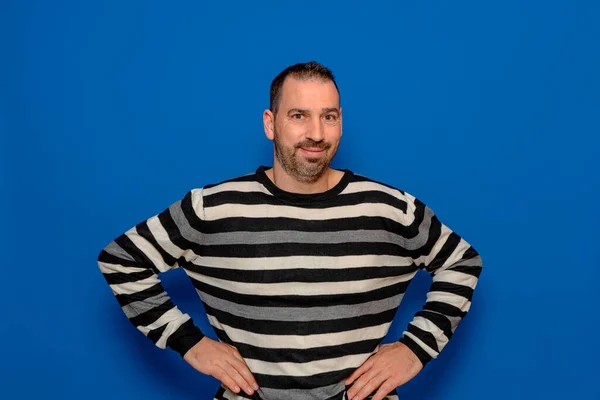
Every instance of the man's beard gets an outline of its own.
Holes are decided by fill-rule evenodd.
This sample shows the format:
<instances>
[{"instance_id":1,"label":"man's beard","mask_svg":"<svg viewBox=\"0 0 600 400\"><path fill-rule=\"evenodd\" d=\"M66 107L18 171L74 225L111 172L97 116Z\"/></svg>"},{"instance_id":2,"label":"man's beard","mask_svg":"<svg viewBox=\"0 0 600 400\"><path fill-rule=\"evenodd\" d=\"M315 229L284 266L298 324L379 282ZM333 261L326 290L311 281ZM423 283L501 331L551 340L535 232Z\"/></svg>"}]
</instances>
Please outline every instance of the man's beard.
<instances>
[{"instance_id":1,"label":"man's beard","mask_svg":"<svg viewBox=\"0 0 600 400\"><path fill-rule=\"evenodd\" d=\"M305 183L315 183L328 169L335 152L330 155L327 151L333 146L329 143L323 142L316 142L311 139L306 139L292 147L283 147L279 138L277 130L275 130L274 141L276 156L286 173L298 181ZM326 153L323 157L307 158L302 158L297 155L298 150L302 147L324 149Z\"/></svg>"}]
</instances>

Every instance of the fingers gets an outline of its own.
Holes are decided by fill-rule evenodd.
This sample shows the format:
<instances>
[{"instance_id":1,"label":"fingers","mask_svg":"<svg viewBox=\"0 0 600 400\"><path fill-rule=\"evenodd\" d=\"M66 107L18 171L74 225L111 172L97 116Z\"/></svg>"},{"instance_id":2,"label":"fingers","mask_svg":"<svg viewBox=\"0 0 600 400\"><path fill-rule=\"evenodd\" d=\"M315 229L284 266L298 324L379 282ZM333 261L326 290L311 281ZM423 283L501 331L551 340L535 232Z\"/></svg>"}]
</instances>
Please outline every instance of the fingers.
<instances>
[{"instance_id":1,"label":"fingers","mask_svg":"<svg viewBox=\"0 0 600 400\"><path fill-rule=\"evenodd\" d=\"M235 379L238 384L244 389L244 391L250 395L252 394L254 390L258 390L258 386L250 370L240 355L239 360L237 357L227 361L231 367L230 376Z\"/></svg>"},{"instance_id":2,"label":"fingers","mask_svg":"<svg viewBox=\"0 0 600 400\"><path fill-rule=\"evenodd\" d=\"M387 378L388 377L381 373L379 374L365 374L358 379L353 386L349 389L348 394L348 399L353 400L363 400L378 389Z\"/></svg>"},{"instance_id":3,"label":"fingers","mask_svg":"<svg viewBox=\"0 0 600 400\"><path fill-rule=\"evenodd\" d=\"M368 359L345 380L345 383L347 386L352 384L356 379L372 368L374 364L373 363L372 359Z\"/></svg>"},{"instance_id":4,"label":"fingers","mask_svg":"<svg viewBox=\"0 0 600 400\"><path fill-rule=\"evenodd\" d=\"M377 392L373 397L372 400L382 400L395 388L393 384L391 384L389 380L386 380L381 386Z\"/></svg>"}]
</instances>

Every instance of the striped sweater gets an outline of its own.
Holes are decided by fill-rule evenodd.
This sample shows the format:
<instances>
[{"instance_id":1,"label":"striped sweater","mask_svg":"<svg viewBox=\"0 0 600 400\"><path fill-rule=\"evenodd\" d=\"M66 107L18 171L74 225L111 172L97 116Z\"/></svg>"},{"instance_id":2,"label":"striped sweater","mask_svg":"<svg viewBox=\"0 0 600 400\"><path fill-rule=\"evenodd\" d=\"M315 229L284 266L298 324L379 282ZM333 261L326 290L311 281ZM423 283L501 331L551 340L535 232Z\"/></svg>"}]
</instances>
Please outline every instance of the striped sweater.
<instances>
[{"instance_id":1,"label":"striped sweater","mask_svg":"<svg viewBox=\"0 0 600 400\"><path fill-rule=\"evenodd\" d=\"M260 385L258 395L265 400L342 399L345 392L344 379L374 353L387 332L408 285L419 269L427 270L433 281L422 309L418 311L399 340L408 346L424 364L435 358L448 342L458 324L468 311L481 268L481 260L477 252L464 240L439 221L430 208L408 193L345 170L342 180L328 191L316 194L298 194L286 192L275 186L265 174L267 167L261 166L255 173L191 191L163 212L137 225L106 246L99 255L99 267L129 320L159 348L170 348L183 355L204 336L188 315L179 310L163 289L158 274L181 266L189 277L204 305L210 322L220 340L236 346ZM243 399L245 394L234 394L222 386L214 399ZM387 399L398 398L393 391Z\"/></svg>"}]
</instances>

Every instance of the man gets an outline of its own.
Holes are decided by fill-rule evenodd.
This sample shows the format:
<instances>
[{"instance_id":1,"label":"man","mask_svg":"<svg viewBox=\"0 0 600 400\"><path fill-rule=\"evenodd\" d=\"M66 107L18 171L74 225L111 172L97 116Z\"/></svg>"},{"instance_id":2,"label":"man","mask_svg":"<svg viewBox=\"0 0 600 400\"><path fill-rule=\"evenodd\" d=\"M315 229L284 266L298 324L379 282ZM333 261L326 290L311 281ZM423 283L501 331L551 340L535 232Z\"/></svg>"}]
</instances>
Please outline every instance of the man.
<instances>
[{"instance_id":1,"label":"man","mask_svg":"<svg viewBox=\"0 0 600 400\"><path fill-rule=\"evenodd\" d=\"M342 132L342 112L338 87L330 70L314 62L290 66L272 81L270 109L263 113L265 135L274 142L274 167L259 167L255 173L188 192L185 197L161 213L141 223L110 243L99 255L99 266L130 321L160 348L173 348L197 371L214 376L223 383L214 399L302 400L307 399L398 399L394 389L412 378L445 347L460 320L466 315L481 268L480 255L466 242L439 221L430 209L410 194L345 170L330 169ZM157 274L179 266L185 269L201 299L220 342L205 337L186 314L179 311L162 288ZM434 280L425 303L397 343L381 345L410 280L420 268L429 272Z\"/></svg>"}]
</instances>

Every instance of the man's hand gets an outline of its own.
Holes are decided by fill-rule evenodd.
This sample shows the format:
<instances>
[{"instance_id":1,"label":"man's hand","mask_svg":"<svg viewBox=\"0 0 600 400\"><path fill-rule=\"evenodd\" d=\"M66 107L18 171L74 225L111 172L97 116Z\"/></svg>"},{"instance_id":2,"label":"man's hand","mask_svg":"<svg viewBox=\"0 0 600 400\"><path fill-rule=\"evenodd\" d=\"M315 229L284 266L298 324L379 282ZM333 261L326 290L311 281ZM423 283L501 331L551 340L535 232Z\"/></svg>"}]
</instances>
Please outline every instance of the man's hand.
<instances>
[{"instance_id":1,"label":"man's hand","mask_svg":"<svg viewBox=\"0 0 600 400\"><path fill-rule=\"evenodd\" d=\"M252 395L258 386L251 372L236 348L227 344L215 341L205 336L184 355L184 360L201 373L212 376L219 380L233 392L239 393L242 388L248 395Z\"/></svg>"},{"instance_id":2,"label":"man's hand","mask_svg":"<svg viewBox=\"0 0 600 400\"><path fill-rule=\"evenodd\" d=\"M387 344L381 345L379 351L372 356L367 360L345 380L346 386L354 383L347 393L348 400L363 400L377 389L377 391L372 400L382 400L389 393L397 387L407 382L419 373L423 367L423 365L416 355L405 345L401 342L397 342L392 344Z\"/></svg>"}]
</instances>

